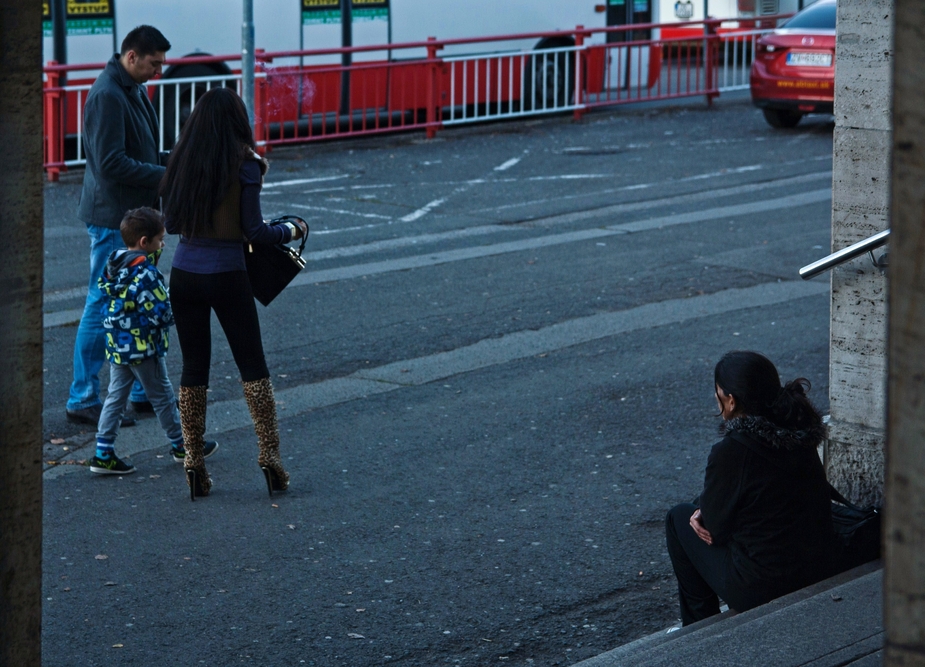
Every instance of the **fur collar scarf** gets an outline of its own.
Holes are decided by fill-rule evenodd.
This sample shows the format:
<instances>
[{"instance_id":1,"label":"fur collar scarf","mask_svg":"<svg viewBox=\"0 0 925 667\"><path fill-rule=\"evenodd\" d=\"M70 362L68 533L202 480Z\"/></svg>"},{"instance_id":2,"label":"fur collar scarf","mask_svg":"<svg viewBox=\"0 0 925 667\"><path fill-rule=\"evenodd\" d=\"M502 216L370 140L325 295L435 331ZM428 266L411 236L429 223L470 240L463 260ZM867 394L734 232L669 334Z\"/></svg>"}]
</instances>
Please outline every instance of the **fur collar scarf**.
<instances>
[{"instance_id":1,"label":"fur collar scarf","mask_svg":"<svg viewBox=\"0 0 925 667\"><path fill-rule=\"evenodd\" d=\"M826 436L826 426L821 422L810 429L793 431L778 426L762 417L744 416L725 421L720 425L720 432L723 436L730 431L734 431L753 436L772 449L779 449L792 450L803 447L816 447Z\"/></svg>"}]
</instances>

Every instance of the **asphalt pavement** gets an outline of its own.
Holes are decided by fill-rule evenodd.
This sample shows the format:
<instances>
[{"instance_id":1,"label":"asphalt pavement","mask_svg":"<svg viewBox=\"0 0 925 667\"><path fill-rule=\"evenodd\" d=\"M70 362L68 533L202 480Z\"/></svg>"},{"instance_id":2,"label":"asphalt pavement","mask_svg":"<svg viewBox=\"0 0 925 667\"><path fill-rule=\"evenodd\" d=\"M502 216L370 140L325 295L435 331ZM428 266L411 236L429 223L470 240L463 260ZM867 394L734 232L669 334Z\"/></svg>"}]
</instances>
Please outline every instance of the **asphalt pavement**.
<instances>
[{"instance_id":1,"label":"asphalt pavement","mask_svg":"<svg viewBox=\"0 0 925 667\"><path fill-rule=\"evenodd\" d=\"M664 543L663 517L669 506L698 494L707 453L716 436L712 365L728 349L752 348L768 353L786 377L808 376L817 405L827 408L828 280L800 281L797 270L828 252L830 241L832 118L809 118L793 131L773 131L746 101L589 114L580 124L564 117L442 131L434 141L412 134L274 150L262 200L265 218L291 212L309 220L308 269L268 308L260 308L265 350L279 404L283 458L293 477L291 491L269 498L256 461L256 443L231 355L215 322L208 429L222 448L207 464L215 482L212 496L190 503L180 467L167 457L167 442L151 417L120 433L116 448L138 466L134 476L97 478L79 463L92 455L93 432L63 420L74 338L87 276L87 232L74 215L82 175L77 171L46 187L44 665L61 665L570 665L669 625L678 618L675 585ZM181 372L176 337L167 361L175 385Z\"/></svg>"}]
</instances>

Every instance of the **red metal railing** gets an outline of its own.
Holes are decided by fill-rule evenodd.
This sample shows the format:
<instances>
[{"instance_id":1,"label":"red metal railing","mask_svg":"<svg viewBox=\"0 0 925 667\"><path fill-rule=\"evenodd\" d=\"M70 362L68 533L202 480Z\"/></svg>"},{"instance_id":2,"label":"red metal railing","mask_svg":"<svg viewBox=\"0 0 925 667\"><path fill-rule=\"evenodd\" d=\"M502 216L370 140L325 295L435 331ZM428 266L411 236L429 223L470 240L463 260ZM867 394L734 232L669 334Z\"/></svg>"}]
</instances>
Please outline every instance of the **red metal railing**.
<instances>
[{"instance_id":1,"label":"red metal railing","mask_svg":"<svg viewBox=\"0 0 925 667\"><path fill-rule=\"evenodd\" d=\"M272 146L399 131L422 130L431 138L441 126L570 111L578 118L589 109L614 105L703 95L708 102L721 93L725 81L747 81L749 47L763 30L721 30L722 19L711 21L638 25L484 37L330 49L258 53L255 77L255 138L263 151ZM62 77L81 72L92 76L104 68L104 63L62 66L50 63L44 70L45 167L50 180L57 180L58 173L85 161L82 140L82 108L93 79L73 80L62 86ZM213 85L240 85L240 70L225 75L151 80L147 89L161 117L161 148L170 148L183 120L196 99ZM183 65L240 62L240 54L186 58L168 61L176 73ZM691 35L657 39L636 39L640 32L659 32L670 25L671 30L688 29ZM471 52L493 43L507 50L441 57L439 52L467 47ZM541 39L556 38L571 45L539 50L517 46ZM743 54L729 62L730 43ZM338 61L345 57L366 59L345 65Z\"/></svg>"}]
</instances>

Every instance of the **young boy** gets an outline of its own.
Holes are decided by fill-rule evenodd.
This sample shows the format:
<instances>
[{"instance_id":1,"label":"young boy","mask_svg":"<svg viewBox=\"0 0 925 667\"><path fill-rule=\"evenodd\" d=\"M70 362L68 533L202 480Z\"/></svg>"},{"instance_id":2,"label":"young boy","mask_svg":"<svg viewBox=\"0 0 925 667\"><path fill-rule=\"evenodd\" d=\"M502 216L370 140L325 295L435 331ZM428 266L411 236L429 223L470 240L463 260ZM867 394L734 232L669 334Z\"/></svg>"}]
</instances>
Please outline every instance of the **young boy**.
<instances>
[{"instance_id":1,"label":"young boy","mask_svg":"<svg viewBox=\"0 0 925 667\"><path fill-rule=\"evenodd\" d=\"M121 222L120 232L127 249L113 251L98 285L106 298L103 310L106 355L110 362L110 385L98 425L96 454L90 461L90 471L99 474L129 474L135 472L135 467L115 455L114 445L134 380L140 381L171 444L171 457L182 464L185 453L178 409L165 361L173 315L163 277L156 266L164 245L165 228L161 214L150 208L144 207L129 211ZM218 449L218 443L206 441L203 454L208 457Z\"/></svg>"}]
</instances>

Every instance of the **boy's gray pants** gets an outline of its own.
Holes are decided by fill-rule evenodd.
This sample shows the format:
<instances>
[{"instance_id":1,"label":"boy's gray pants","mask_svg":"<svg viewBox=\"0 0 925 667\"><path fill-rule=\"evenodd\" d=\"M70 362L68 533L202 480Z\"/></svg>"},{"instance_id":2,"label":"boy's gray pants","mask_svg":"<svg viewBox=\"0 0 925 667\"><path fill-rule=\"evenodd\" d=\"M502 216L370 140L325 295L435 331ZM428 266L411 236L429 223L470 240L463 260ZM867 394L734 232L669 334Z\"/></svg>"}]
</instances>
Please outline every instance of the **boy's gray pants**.
<instances>
[{"instance_id":1,"label":"boy's gray pants","mask_svg":"<svg viewBox=\"0 0 925 667\"><path fill-rule=\"evenodd\" d=\"M168 376L165 357L148 357L140 363L126 365L110 363L110 381L107 398L103 406L98 426L97 441L110 444L115 442L135 378L140 382L166 435L171 443L182 446L183 440L179 414L173 389Z\"/></svg>"}]
</instances>

